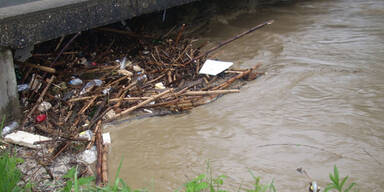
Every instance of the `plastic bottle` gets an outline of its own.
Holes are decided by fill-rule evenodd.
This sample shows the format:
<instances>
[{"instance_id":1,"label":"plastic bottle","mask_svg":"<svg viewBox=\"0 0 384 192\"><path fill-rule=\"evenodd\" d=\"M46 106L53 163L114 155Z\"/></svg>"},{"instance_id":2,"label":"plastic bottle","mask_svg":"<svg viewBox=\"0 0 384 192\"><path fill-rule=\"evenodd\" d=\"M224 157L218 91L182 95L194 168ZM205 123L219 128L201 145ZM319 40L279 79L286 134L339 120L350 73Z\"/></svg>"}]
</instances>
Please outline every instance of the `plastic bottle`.
<instances>
[{"instance_id":1,"label":"plastic bottle","mask_svg":"<svg viewBox=\"0 0 384 192\"><path fill-rule=\"evenodd\" d=\"M77 78L73 79L68 83L71 85L75 85L73 86L80 85L84 82L80 79L78 78Z\"/></svg>"},{"instance_id":2,"label":"plastic bottle","mask_svg":"<svg viewBox=\"0 0 384 192\"><path fill-rule=\"evenodd\" d=\"M14 130L19 126L18 122L15 121L13 122L9 125L4 127L2 130L2 136L4 136L8 134Z\"/></svg>"}]
</instances>

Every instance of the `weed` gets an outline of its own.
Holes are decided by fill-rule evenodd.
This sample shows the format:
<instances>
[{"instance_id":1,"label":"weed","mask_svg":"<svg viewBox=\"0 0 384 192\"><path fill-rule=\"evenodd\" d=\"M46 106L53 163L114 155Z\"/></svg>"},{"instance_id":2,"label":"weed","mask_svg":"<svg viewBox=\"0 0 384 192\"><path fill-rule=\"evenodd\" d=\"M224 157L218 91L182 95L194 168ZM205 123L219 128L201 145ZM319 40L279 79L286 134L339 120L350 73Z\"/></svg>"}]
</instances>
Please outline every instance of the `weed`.
<instances>
[{"instance_id":1,"label":"weed","mask_svg":"<svg viewBox=\"0 0 384 192\"><path fill-rule=\"evenodd\" d=\"M0 127L0 135L1 135L4 125L6 117L7 116L3 115Z\"/></svg>"},{"instance_id":2,"label":"weed","mask_svg":"<svg viewBox=\"0 0 384 192\"><path fill-rule=\"evenodd\" d=\"M252 173L253 172L249 170L249 172L254 180L253 189L247 189L244 191L249 192L276 192L275 186L274 185L274 181L272 180L273 181L269 184L261 184L260 179L261 181L260 177L257 177Z\"/></svg>"},{"instance_id":3,"label":"weed","mask_svg":"<svg viewBox=\"0 0 384 192\"><path fill-rule=\"evenodd\" d=\"M333 189L337 190L339 192L348 192L357 184L355 183L351 183L347 188L343 190L343 188L345 184L349 177L347 176L342 179L339 177L339 173L338 169L335 164L334 169L334 171L333 176L331 172L329 176L329 177L332 182L333 183L329 183L325 189L324 192L327 192ZM355 191L357 191L356 188Z\"/></svg>"},{"instance_id":4,"label":"weed","mask_svg":"<svg viewBox=\"0 0 384 192\"><path fill-rule=\"evenodd\" d=\"M0 157L0 191L7 191L11 192L22 191L22 188L17 185L21 179L22 175L20 171L17 167L18 164L23 162L23 160L19 158L13 157L7 152L3 152Z\"/></svg>"}]
</instances>

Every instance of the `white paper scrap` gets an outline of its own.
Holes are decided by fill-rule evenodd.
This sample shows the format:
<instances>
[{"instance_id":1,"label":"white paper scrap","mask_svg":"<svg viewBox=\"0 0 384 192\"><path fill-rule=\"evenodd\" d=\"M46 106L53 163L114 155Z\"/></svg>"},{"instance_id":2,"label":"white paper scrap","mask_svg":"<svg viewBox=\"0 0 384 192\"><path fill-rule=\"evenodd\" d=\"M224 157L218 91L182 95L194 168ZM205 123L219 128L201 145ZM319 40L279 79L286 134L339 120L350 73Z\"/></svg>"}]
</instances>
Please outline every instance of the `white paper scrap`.
<instances>
[{"instance_id":1,"label":"white paper scrap","mask_svg":"<svg viewBox=\"0 0 384 192\"><path fill-rule=\"evenodd\" d=\"M209 60L206 60L202 68L200 69L199 74L217 75L218 74L229 68L229 67L233 65L233 62L225 62L221 61L211 60L207 59Z\"/></svg>"},{"instance_id":2,"label":"white paper scrap","mask_svg":"<svg viewBox=\"0 0 384 192\"><path fill-rule=\"evenodd\" d=\"M103 140L103 144L111 144L111 141L110 134L108 131L107 133L103 133L102 136Z\"/></svg>"}]
</instances>

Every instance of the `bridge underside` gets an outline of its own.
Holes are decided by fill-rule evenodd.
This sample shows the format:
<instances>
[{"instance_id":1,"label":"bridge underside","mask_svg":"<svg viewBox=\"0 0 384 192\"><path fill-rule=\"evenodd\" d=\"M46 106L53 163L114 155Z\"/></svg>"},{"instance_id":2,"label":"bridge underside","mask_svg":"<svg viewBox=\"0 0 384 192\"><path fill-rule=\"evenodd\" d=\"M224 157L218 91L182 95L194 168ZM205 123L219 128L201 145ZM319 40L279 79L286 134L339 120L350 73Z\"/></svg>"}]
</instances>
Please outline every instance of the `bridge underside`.
<instances>
[{"instance_id":1,"label":"bridge underside","mask_svg":"<svg viewBox=\"0 0 384 192\"><path fill-rule=\"evenodd\" d=\"M140 15L192 2L197 0L68 0L64 1L60 0L15 0L11 1L5 0L0 0L0 46L4 47L21 48L66 35L113 23Z\"/></svg>"},{"instance_id":2,"label":"bridge underside","mask_svg":"<svg viewBox=\"0 0 384 192\"><path fill-rule=\"evenodd\" d=\"M157 11L189 3L197 0L64 0L0 0L0 121L5 114L8 120L13 119L19 115L18 100L12 53L11 49L18 49L32 46L36 44L70 34L113 23L140 15Z\"/></svg>"}]
</instances>

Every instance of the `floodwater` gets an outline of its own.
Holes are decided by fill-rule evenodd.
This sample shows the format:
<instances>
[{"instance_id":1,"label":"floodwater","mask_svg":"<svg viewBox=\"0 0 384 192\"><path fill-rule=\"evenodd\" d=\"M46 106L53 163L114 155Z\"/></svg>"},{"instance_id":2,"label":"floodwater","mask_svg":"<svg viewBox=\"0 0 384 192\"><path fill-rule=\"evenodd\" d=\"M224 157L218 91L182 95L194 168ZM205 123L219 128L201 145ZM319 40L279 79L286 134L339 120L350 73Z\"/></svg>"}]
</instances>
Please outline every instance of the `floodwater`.
<instances>
[{"instance_id":1,"label":"floodwater","mask_svg":"<svg viewBox=\"0 0 384 192\"><path fill-rule=\"evenodd\" d=\"M120 176L133 188L145 188L155 191L173 191L180 188L184 182L205 171L208 159L215 174L223 174L229 176L225 181L227 189L236 191L241 183L243 187L249 187L252 180L248 170L259 176L266 182L273 180L278 191L307 191L308 180L295 169L301 167L324 188L334 165L338 166L341 176L349 175L351 181L358 183L361 191L384 191L384 0L313 0L280 4L258 8L255 12L231 13L220 16L209 26L210 30L202 35L201 39L210 40L212 45L233 36L269 19L274 19L275 23L233 43L221 49L213 56L218 59L235 62L237 68L253 67L256 63L263 63L262 70L268 73L243 87L241 93L227 95L212 103L193 109L191 113L142 119L108 126L112 139L112 147L109 160L110 178L114 176L121 158L125 158Z\"/></svg>"}]
</instances>

